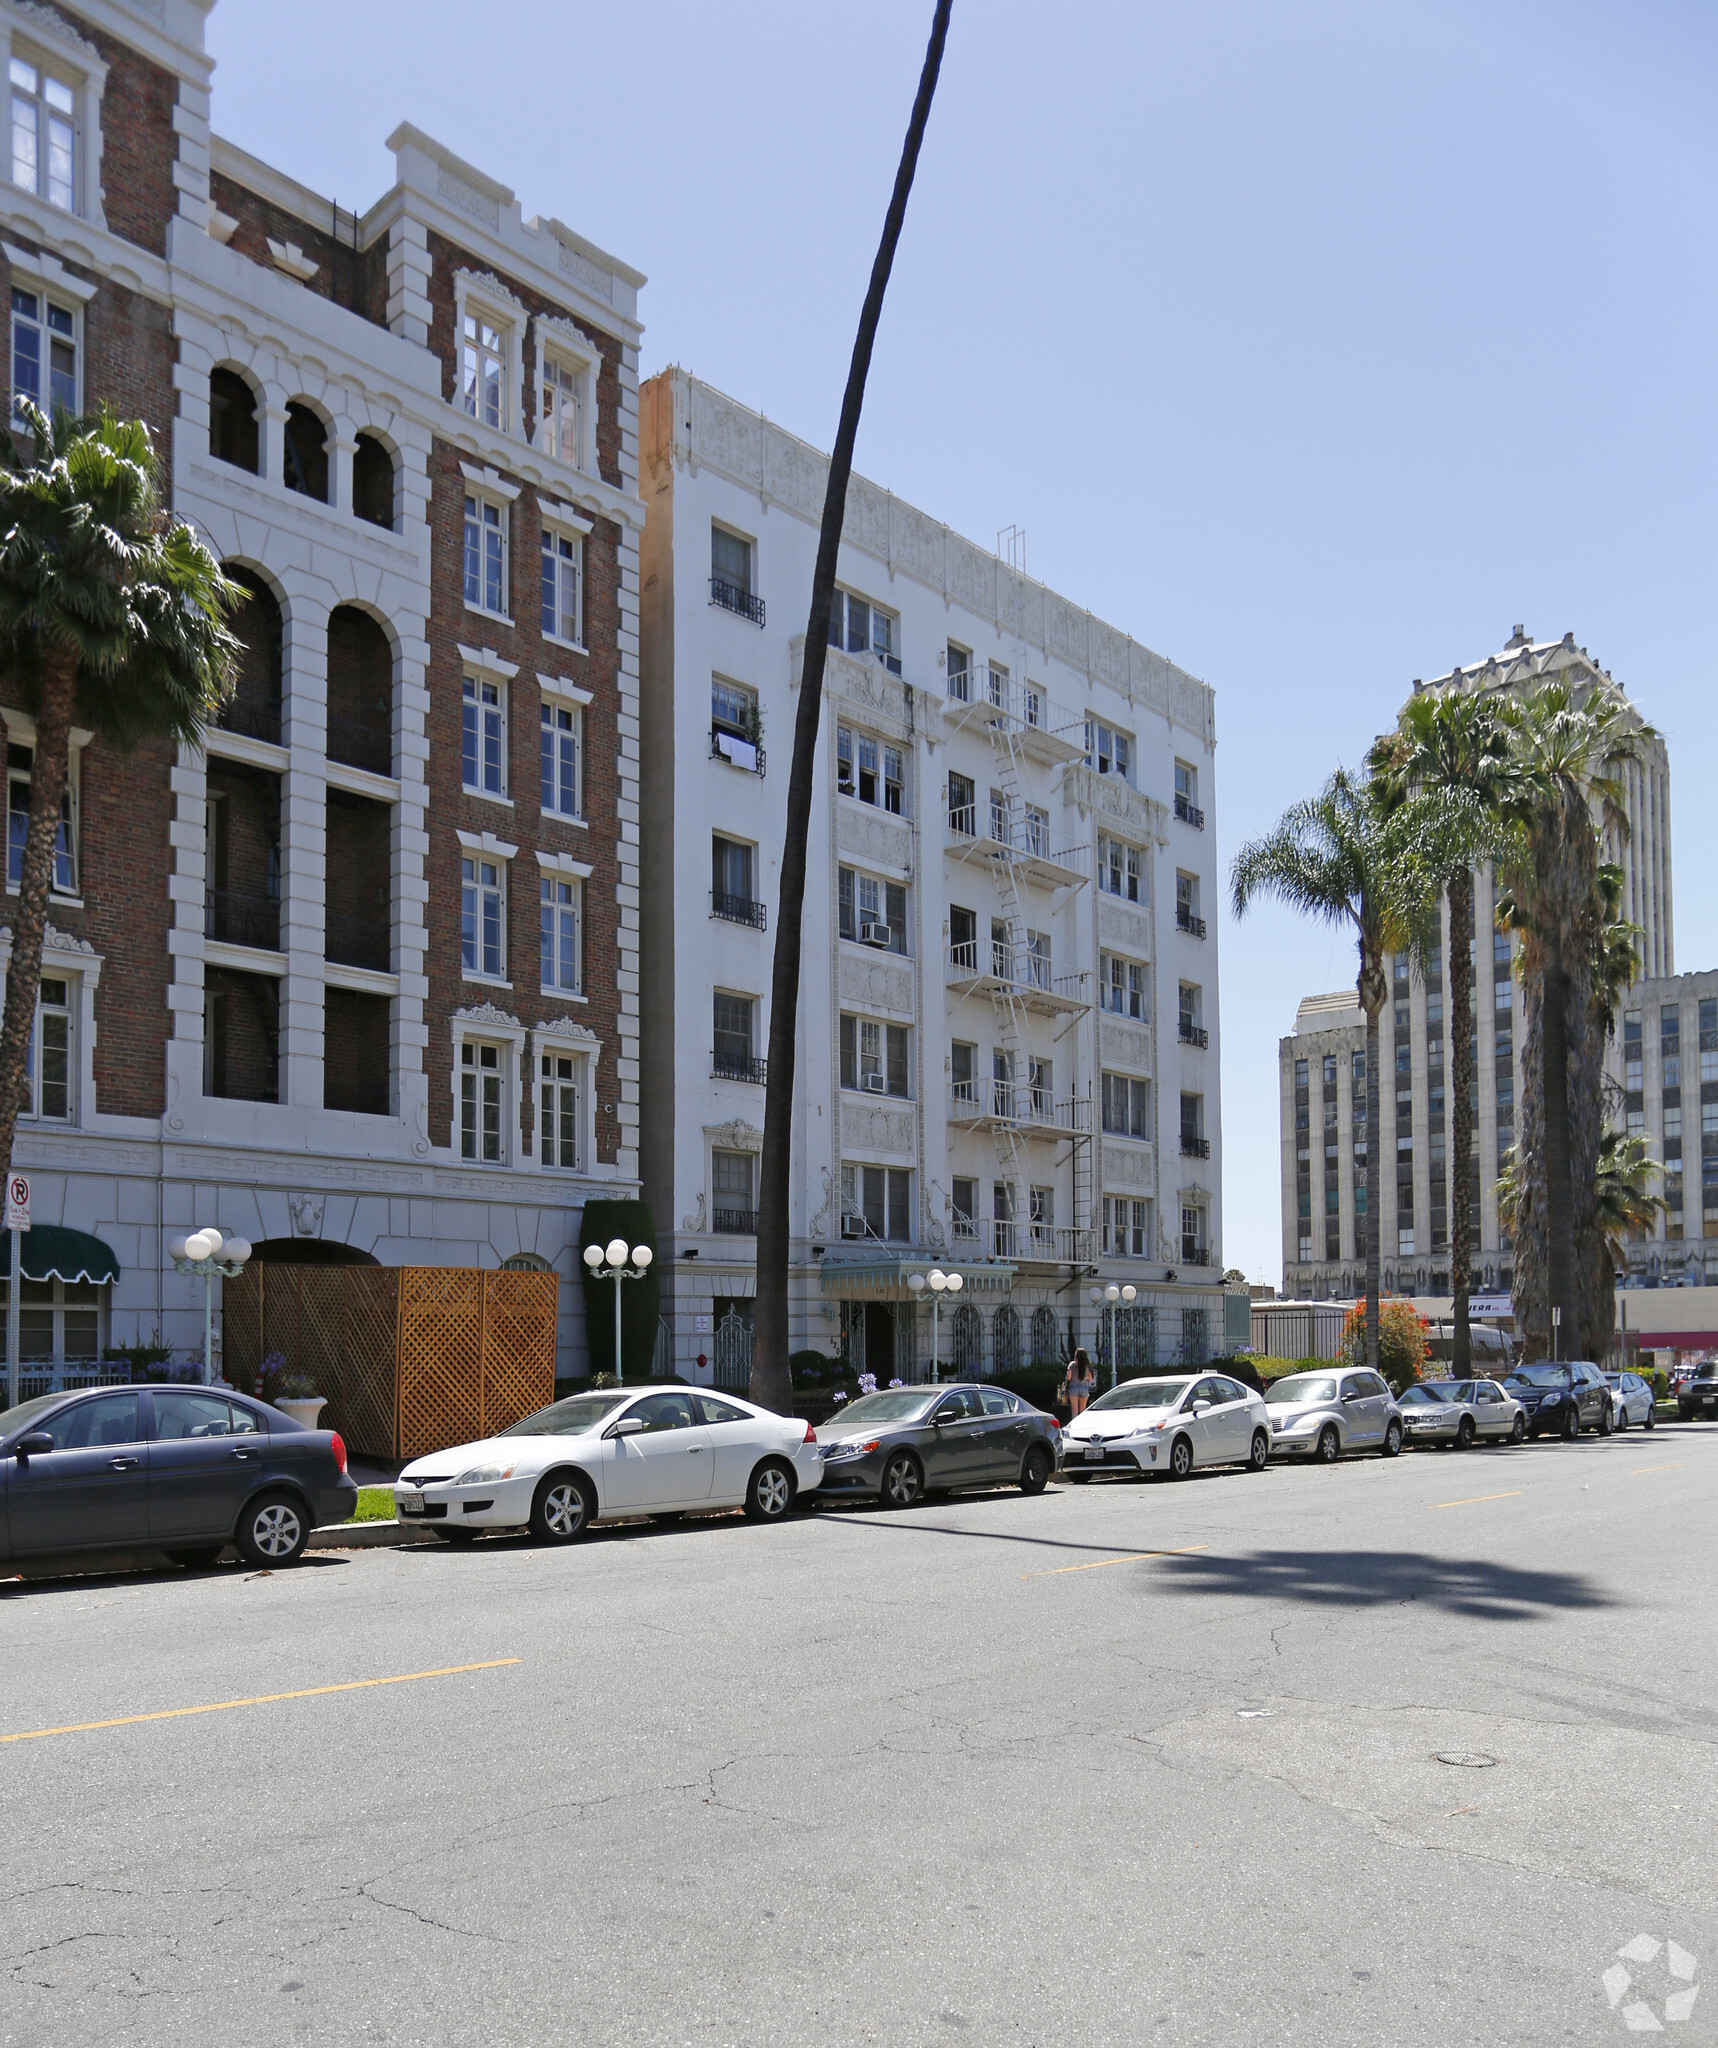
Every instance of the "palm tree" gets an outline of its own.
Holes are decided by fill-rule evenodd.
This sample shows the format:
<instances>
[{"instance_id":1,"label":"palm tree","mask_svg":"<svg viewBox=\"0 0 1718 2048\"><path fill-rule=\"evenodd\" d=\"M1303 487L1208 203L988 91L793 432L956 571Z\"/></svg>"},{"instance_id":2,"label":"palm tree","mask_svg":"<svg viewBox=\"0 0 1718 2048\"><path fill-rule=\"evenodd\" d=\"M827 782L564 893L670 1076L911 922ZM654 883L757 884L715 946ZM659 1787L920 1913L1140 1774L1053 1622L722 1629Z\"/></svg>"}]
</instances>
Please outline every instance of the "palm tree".
<instances>
[{"instance_id":1,"label":"palm tree","mask_svg":"<svg viewBox=\"0 0 1718 2048\"><path fill-rule=\"evenodd\" d=\"M1636 725L1620 693L1603 683L1579 695L1566 683L1552 680L1523 698L1500 700L1519 779L1511 809L1515 832L1500 869L1507 890L1499 913L1520 934L1523 1017L1519 1150L1521 1185L1515 1266L1518 1324L1531 1350L1547 1352L1556 1308L1578 1356L1588 1349L1591 1266L1596 1248L1594 1194L1602 1129L1603 1030L1594 1029L1594 969L1604 955L1607 906L1601 880L1601 828L1627 834L1621 788L1611 771L1634 756L1651 729Z\"/></svg>"},{"instance_id":2,"label":"palm tree","mask_svg":"<svg viewBox=\"0 0 1718 2048\"><path fill-rule=\"evenodd\" d=\"M242 595L189 527L163 510L159 470L147 426L103 413L93 418L47 417L26 401L18 407L25 434L0 433L0 666L36 721L29 808L0 1041L0 1169L9 1166L37 1005L42 947L74 718L121 754L151 735L197 743L230 683L237 646L222 621Z\"/></svg>"},{"instance_id":3,"label":"palm tree","mask_svg":"<svg viewBox=\"0 0 1718 2048\"><path fill-rule=\"evenodd\" d=\"M1628 1135L1608 1126L1602 1136L1595 1190L1596 1215L1609 1258L1611 1277L1626 1263L1626 1246L1631 1234L1654 1229L1658 1216L1668 1208L1664 1197L1652 1190L1651 1181L1663 1170L1649 1155L1646 1138L1638 1134Z\"/></svg>"},{"instance_id":4,"label":"palm tree","mask_svg":"<svg viewBox=\"0 0 1718 2048\"><path fill-rule=\"evenodd\" d=\"M952 0L937 0L932 28L893 190L857 330L838 428L831 455L811 595L790 769L771 987L771 1007L757 1235L757 1291L750 1393L755 1402L788 1414L792 1409L787 1303L793 1100L802 922L808 837L829 617L853 454L871 355L946 42Z\"/></svg>"},{"instance_id":5,"label":"palm tree","mask_svg":"<svg viewBox=\"0 0 1718 2048\"><path fill-rule=\"evenodd\" d=\"M1231 870L1233 909L1241 918L1258 898L1271 895L1321 922L1353 926L1358 954L1357 997L1366 1020L1366 1107L1367 1153L1365 1202L1366 1361L1375 1372L1378 1356L1379 1245L1379 1018L1389 993L1385 956L1412 944L1424 931L1437 893L1431 870L1413 836L1419 818L1391 817L1386 790L1339 768L1317 797L1293 805L1269 834L1242 847Z\"/></svg>"},{"instance_id":6,"label":"palm tree","mask_svg":"<svg viewBox=\"0 0 1718 2048\"><path fill-rule=\"evenodd\" d=\"M1450 1053L1450 1161L1451 1189L1449 1244L1454 1321L1452 1363L1458 1378L1470 1372L1469 1298L1471 1233L1468 1180L1474 1133L1474 1018L1470 1005L1473 983L1474 867L1501 851L1504 816L1514 795L1514 760L1494 698L1469 690L1416 693L1402 712L1397 732L1377 742L1371 764L1393 802L1418 803L1427 809L1421 836L1436 853L1448 910L1448 970L1446 996ZM1435 937L1422 965L1431 969L1438 950Z\"/></svg>"}]
</instances>

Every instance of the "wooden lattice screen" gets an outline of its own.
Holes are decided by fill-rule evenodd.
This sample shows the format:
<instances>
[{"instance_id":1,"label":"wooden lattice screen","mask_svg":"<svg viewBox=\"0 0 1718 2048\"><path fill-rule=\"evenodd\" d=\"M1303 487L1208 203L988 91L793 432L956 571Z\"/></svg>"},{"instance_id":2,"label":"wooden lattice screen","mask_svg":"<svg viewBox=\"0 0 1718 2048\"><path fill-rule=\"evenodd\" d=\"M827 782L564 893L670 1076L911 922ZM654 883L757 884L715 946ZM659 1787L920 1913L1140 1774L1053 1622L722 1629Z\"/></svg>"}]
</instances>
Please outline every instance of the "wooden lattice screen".
<instances>
[{"instance_id":1,"label":"wooden lattice screen","mask_svg":"<svg viewBox=\"0 0 1718 2048\"><path fill-rule=\"evenodd\" d=\"M399 1460L491 1434L553 1399L558 1277L555 1273L466 1269L302 1266L259 1262L223 1286L223 1361L228 1380L245 1391L257 1388L264 1358L280 1352L287 1372L307 1374L327 1401L321 1425L338 1430L352 1451Z\"/></svg>"}]
</instances>

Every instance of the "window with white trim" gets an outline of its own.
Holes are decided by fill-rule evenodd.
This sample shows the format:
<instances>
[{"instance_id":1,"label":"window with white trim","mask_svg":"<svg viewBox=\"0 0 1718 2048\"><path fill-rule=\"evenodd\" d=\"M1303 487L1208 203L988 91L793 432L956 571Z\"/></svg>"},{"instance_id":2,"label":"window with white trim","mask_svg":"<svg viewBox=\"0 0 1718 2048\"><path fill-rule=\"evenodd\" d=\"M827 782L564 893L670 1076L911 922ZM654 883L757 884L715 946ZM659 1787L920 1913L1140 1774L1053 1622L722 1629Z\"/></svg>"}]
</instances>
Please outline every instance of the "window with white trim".
<instances>
[{"instance_id":1,"label":"window with white trim","mask_svg":"<svg viewBox=\"0 0 1718 2048\"><path fill-rule=\"evenodd\" d=\"M912 1174L910 1170L842 1162L842 1237L879 1240L912 1243Z\"/></svg>"},{"instance_id":2,"label":"window with white trim","mask_svg":"<svg viewBox=\"0 0 1718 2048\"><path fill-rule=\"evenodd\" d=\"M56 1278L41 1280L22 1280L19 1321L19 1351L21 1360L43 1363L76 1364L92 1362L101 1356L101 1323L108 1290L105 1285L86 1280L67 1281Z\"/></svg>"},{"instance_id":3,"label":"window with white trim","mask_svg":"<svg viewBox=\"0 0 1718 2048\"><path fill-rule=\"evenodd\" d=\"M1110 954L1100 955L1099 1006L1110 1013L1139 1021L1145 1018L1146 992L1146 971L1144 965Z\"/></svg>"},{"instance_id":4,"label":"window with white trim","mask_svg":"<svg viewBox=\"0 0 1718 2048\"><path fill-rule=\"evenodd\" d=\"M837 782L840 793L857 797L859 801L899 815L905 813L905 771L903 750L842 724L837 726Z\"/></svg>"},{"instance_id":5,"label":"window with white trim","mask_svg":"<svg viewBox=\"0 0 1718 2048\"><path fill-rule=\"evenodd\" d=\"M1139 849L1101 834L1098 840L1098 877L1100 891L1129 902L1138 903L1141 899L1142 856Z\"/></svg>"},{"instance_id":6,"label":"window with white trim","mask_svg":"<svg viewBox=\"0 0 1718 2048\"><path fill-rule=\"evenodd\" d=\"M506 1045L479 1039L463 1039L460 1046L459 1145L462 1159L484 1163L502 1163L505 1159L507 1072L511 1050Z\"/></svg>"},{"instance_id":7,"label":"window with white trim","mask_svg":"<svg viewBox=\"0 0 1718 2048\"><path fill-rule=\"evenodd\" d=\"M1150 1138L1149 1082L1141 1079L1106 1072L1101 1075L1101 1095L1102 1129L1107 1134L1142 1139Z\"/></svg>"},{"instance_id":8,"label":"window with white trim","mask_svg":"<svg viewBox=\"0 0 1718 2048\"><path fill-rule=\"evenodd\" d=\"M77 174L76 86L46 67L15 52L10 56L12 182L66 211L76 211Z\"/></svg>"},{"instance_id":9,"label":"window with white trim","mask_svg":"<svg viewBox=\"0 0 1718 2048\"><path fill-rule=\"evenodd\" d=\"M510 341L510 327L483 308L466 305L462 322L461 391L464 410L482 424L504 432L508 426L507 390Z\"/></svg>"},{"instance_id":10,"label":"window with white trim","mask_svg":"<svg viewBox=\"0 0 1718 2048\"><path fill-rule=\"evenodd\" d=\"M58 408L76 415L79 409L79 313L74 307L55 300L46 293L14 284L12 291L12 382L13 416L17 421L19 400L29 399L51 417Z\"/></svg>"},{"instance_id":11,"label":"window with white trim","mask_svg":"<svg viewBox=\"0 0 1718 2048\"><path fill-rule=\"evenodd\" d=\"M540 600L540 629L545 636L577 646L582 644L582 600L585 540L579 535L566 533L545 525L541 537Z\"/></svg>"},{"instance_id":12,"label":"window with white trim","mask_svg":"<svg viewBox=\"0 0 1718 2048\"><path fill-rule=\"evenodd\" d=\"M544 1167L577 1171L581 1163L583 1057L553 1051L540 1054L538 1063L539 1153Z\"/></svg>"},{"instance_id":13,"label":"window with white trim","mask_svg":"<svg viewBox=\"0 0 1718 2048\"><path fill-rule=\"evenodd\" d=\"M476 855L462 857L462 966L466 974L501 981L505 974L505 862Z\"/></svg>"},{"instance_id":14,"label":"window with white trim","mask_svg":"<svg viewBox=\"0 0 1718 2048\"><path fill-rule=\"evenodd\" d=\"M1125 782L1132 782L1133 739L1131 735L1115 730L1100 721L1088 719L1085 723L1086 762L1088 767L1105 776L1112 775Z\"/></svg>"},{"instance_id":15,"label":"window with white trim","mask_svg":"<svg viewBox=\"0 0 1718 2048\"><path fill-rule=\"evenodd\" d=\"M827 639L829 645L846 652L858 654L874 654L892 674L901 675L899 622L896 616L856 594L837 589L832 595Z\"/></svg>"},{"instance_id":16,"label":"window with white trim","mask_svg":"<svg viewBox=\"0 0 1718 2048\"><path fill-rule=\"evenodd\" d=\"M582 820L582 708L544 697L540 714L540 805L543 812L574 820Z\"/></svg>"},{"instance_id":17,"label":"window with white trim","mask_svg":"<svg viewBox=\"0 0 1718 2048\"><path fill-rule=\"evenodd\" d=\"M1127 1258L1147 1258L1151 1256L1150 1201L1145 1199L1105 1196L1102 1205L1103 1252L1109 1256Z\"/></svg>"},{"instance_id":18,"label":"window with white trim","mask_svg":"<svg viewBox=\"0 0 1718 2048\"><path fill-rule=\"evenodd\" d=\"M842 938L879 946L899 955L908 953L908 886L843 866L838 869L838 931Z\"/></svg>"},{"instance_id":19,"label":"window with white trim","mask_svg":"<svg viewBox=\"0 0 1718 2048\"><path fill-rule=\"evenodd\" d=\"M541 985L544 991L572 995L582 991L582 882L544 873L540 879L540 959Z\"/></svg>"},{"instance_id":20,"label":"window with white trim","mask_svg":"<svg viewBox=\"0 0 1718 2048\"><path fill-rule=\"evenodd\" d=\"M540 355L539 396L539 447L553 458L574 466L582 464L582 417L586 372L545 351Z\"/></svg>"},{"instance_id":21,"label":"window with white trim","mask_svg":"<svg viewBox=\"0 0 1718 2048\"><path fill-rule=\"evenodd\" d=\"M45 975L40 979L36 1020L26 1055L26 1081L29 1106L25 1113L44 1120L71 1121L75 1118L72 987L64 977Z\"/></svg>"},{"instance_id":22,"label":"window with white trim","mask_svg":"<svg viewBox=\"0 0 1718 2048\"><path fill-rule=\"evenodd\" d=\"M13 742L7 745L8 791L7 886L12 890L21 888L29 819L33 748ZM62 793L51 888L56 895L75 896L78 892L77 838L74 796L75 770L70 763Z\"/></svg>"},{"instance_id":23,"label":"window with white trim","mask_svg":"<svg viewBox=\"0 0 1718 2048\"><path fill-rule=\"evenodd\" d=\"M507 507L470 491L464 497L464 595L467 606L507 618Z\"/></svg>"},{"instance_id":24,"label":"window with white trim","mask_svg":"<svg viewBox=\"0 0 1718 2048\"><path fill-rule=\"evenodd\" d=\"M506 796L506 704L505 685L491 680L467 675L464 679L462 714L462 780L465 790L479 795Z\"/></svg>"}]
</instances>

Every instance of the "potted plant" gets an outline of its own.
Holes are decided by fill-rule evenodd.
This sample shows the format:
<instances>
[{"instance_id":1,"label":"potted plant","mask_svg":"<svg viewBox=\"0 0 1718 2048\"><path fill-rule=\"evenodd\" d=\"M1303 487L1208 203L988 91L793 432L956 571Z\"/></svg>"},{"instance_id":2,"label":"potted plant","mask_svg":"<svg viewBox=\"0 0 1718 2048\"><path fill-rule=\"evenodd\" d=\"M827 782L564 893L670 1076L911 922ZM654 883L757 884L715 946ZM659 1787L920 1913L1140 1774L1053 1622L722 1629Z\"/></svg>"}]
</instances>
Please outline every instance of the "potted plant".
<instances>
[{"instance_id":1,"label":"potted plant","mask_svg":"<svg viewBox=\"0 0 1718 2048\"><path fill-rule=\"evenodd\" d=\"M325 1399L316 1394L313 1381L305 1374L284 1375L280 1381L280 1388L273 1405L280 1411L307 1428L315 1428L321 1411L326 1404Z\"/></svg>"}]
</instances>

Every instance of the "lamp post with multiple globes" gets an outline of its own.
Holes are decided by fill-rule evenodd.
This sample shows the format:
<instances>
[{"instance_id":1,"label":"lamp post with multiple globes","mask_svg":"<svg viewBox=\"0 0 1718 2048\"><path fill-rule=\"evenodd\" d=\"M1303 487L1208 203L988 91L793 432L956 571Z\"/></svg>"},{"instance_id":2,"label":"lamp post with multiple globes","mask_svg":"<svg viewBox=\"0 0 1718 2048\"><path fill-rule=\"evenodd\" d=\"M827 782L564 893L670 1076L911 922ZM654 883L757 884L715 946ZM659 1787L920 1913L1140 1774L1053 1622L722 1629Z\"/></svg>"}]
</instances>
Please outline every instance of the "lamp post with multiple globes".
<instances>
[{"instance_id":1,"label":"lamp post with multiple globes","mask_svg":"<svg viewBox=\"0 0 1718 2048\"><path fill-rule=\"evenodd\" d=\"M214 1277L237 1278L253 1252L249 1241L240 1236L226 1237L212 1225L192 1233L176 1235L168 1240L167 1250L177 1273L203 1277L205 1300L205 1336L202 1372L203 1385L213 1383L212 1332L212 1290Z\"/></svg>"},{"instance_id":2,"label":"lamp post with multiple globes","mask_svg":"<svg viewBox=\"0 0 1718 2048\"><path fill-rule=\"evenodd\" d=\"M915 1273L908 1276L907 1285L916 1301L929 1287L933 1309L932 1384L939 1383L939 1323L940 1301L944 1293L957 1295L963 1290L964 1280L960 1272L946 1273L934 1267L927 1276Z\"/></svg>"},{"instance_id":3,"label":"lamp post with multiple globes","mask_svg":"<svg viewBox=\"0 0 1718 2048\"><path fill-rule=\"evenodd\" d=\"M605 1246L588 1245L583 1254L583 1262L595 1279L613 1278L615 1285L614 1331L615 1383L624 1385L622 1342L622 1301L621 1284L624 1280L644 1278L655 1256L649 1244L629 1246L625 1239L616 1236Z\"/></svg>"},{"instance_id":4,"label":"lamp post with multiple globes","mask_svg":"<svg viewBox=\"0 0 1718 2048\"><path fill-rule=\"evenodd\" d=\"M1132 1285L1119 1286L1113 1282L1101 1288L1095 1285L1088 1290L1089 1300L1101 1312L1107 1304L1109 1320L1109 1350L1110 1388L1114 1388L1117 1383L1117 1355L1115 1329L1115 1309L1118 1302L1130 1305L1137 1299L1137 1289Z\"/></svg>"}]
</instances>

